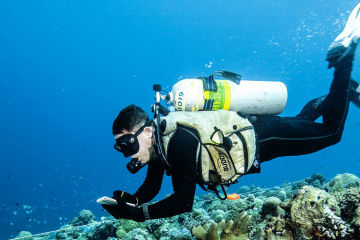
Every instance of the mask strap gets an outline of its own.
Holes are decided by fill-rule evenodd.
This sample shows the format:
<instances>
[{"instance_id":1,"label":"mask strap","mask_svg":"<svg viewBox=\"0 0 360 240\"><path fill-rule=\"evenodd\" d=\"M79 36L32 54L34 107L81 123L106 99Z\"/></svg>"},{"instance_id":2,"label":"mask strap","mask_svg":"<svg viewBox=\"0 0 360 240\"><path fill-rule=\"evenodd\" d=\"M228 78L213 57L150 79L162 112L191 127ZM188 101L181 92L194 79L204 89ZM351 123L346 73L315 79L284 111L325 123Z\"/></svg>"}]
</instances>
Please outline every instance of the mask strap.
<instances>
[{"instance_id":1,"label":"mask strap","mask_svg":"<svg viewBox=\"0 0 360 240\"><path fill-rule=\"evenodd\" d=\"M135 139L138 135L140 135L142 131L143 131L145 127L149 127L150 126L149 124L153 121L151 120L147 118L147 119L144 125L139 128L139 130L137 130L137 131L134 135Z\"/></svg>"}]
</instances>

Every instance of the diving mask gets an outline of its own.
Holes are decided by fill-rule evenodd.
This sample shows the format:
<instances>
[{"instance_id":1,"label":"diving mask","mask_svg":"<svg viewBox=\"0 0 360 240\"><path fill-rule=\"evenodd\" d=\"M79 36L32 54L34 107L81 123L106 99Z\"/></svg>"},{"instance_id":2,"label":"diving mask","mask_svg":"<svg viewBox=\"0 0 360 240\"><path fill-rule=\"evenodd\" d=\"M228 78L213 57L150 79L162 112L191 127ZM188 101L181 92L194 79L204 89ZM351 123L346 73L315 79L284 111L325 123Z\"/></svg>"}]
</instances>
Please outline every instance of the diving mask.
<instances>
[{"instance_id":1,"label":"diving mask","mask_svg":"<svg viewBox=\"0 0 360 240\"><path fill-rule=\"evenodd\" d=\"M150 126L153 120L147 119L146 123L141 127L137 130L135 134L126 134L116 139L116 144L115 142L114 148L120 152L126 157L128 157L135 154L139 151L139 143L137 139L137 137L144 129L146 127Z\"/></svg>"}]
</instances>

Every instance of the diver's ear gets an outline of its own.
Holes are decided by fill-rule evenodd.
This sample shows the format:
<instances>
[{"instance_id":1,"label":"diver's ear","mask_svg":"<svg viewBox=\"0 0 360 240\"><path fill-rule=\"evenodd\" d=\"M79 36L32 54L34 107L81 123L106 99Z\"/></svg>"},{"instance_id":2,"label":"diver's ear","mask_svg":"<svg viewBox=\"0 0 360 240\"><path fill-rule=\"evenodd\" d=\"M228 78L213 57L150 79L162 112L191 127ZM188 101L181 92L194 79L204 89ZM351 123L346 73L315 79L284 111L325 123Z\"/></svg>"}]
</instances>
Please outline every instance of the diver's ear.
<instances>
[{"instance_id":1,"label":"diver's ear","mask_svg":"<svg viewBox=\"0 0 360 240\"><path fill-rule=\"evenodd\" d=\"M152 137L153 133L152 127L146 127L145 126L144 131L146 135L146 136L151 137Z\"/></svg>"}]
</instances>

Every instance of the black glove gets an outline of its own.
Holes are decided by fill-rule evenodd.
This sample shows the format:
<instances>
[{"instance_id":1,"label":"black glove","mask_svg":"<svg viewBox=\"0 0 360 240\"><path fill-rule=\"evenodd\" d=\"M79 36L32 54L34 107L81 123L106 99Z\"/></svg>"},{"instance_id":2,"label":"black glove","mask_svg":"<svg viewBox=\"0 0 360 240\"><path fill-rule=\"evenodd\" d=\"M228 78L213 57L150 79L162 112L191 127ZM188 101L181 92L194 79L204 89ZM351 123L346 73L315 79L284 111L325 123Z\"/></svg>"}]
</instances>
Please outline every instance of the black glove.
<instances>
[{"instance_id":1,"label":"black glove","mask_svg":"<svg viewBox=\"0 0 360 240\"><path fill-rule=\"evenodd\" d=\"M107 205L103 204L102 207L111 214L114 218L119 219L130 219L138 222L142 222L146 220L145 219L142 209L140 208L128 206L125 202L118 202L118 205Z\"/></svg>"},{"instance_id":2,"label":"black glove","mask_svg":"<svg viewBox=\"0 0 360 240\"><path fill-rule=\"evenodd\" d=\"M136 208L138 205L138 199L134 196L124 191L122 191L118 190L113 192L113 196L112 198L116 200L119 205L120 203L121 202L125 202L133 204L134 204Z\"/></svg>"}]
</instances>

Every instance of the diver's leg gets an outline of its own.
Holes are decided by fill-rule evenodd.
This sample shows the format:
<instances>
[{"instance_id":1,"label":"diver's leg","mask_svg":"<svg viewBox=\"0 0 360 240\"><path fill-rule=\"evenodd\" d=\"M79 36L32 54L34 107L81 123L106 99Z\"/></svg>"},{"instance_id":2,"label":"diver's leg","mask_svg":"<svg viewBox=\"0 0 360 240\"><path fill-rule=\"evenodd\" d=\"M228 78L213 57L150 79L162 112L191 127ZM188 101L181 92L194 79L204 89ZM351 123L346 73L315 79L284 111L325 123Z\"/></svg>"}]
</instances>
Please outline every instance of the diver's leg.
<instances>
[{"instance_id":1,"label":"diver's leg","mask_svg":"<svg viewBox=\"0 0 360 240\"><path fill-rule=\"evenodd\" d=\"M268 161L277 157L301 155L314 152L336 143L337 140L322 123L318 123L310 120L302 120L301 118L291 117L269 116L258 116L257 120L253 122L257 138L257 159L261 162Z\"/></svg>"},{"instance_id":2,"label":"diver's leg","mask_svg":"<svg viewBox=\"0 0 360 240\"><path fill-rule=\"evenodd\" d=\"M349 86L351 78L352 65L354 57L353 55L348 55L341 60L341 62L336 65L334 74L334 78L330 88L330 91L324 102L323 119L323 124L331 131L333 135L338 135L340 138L344 127L345 120L347 115L349 102Z\"/></svg>"},{"instance_id":3,"label":"diver's leg","mask_svg":"<svg viewBox=\"0 0 360 240\"><path fill-rule=\"evenodd\" d=\"M253 123L257 136L257 141L259 161L262 162L270 160L277 157L300 155L311 153L332 145L338 142L341 138L347 113L349 103L348 96L348 88L350 80L350 76L352 65L353 55L344 58L335 68L334 79L331 85L330 92L325 99L323 105L323 123L318 123L311 120L305 120L299 117L260 116Z\"/></svg>"},{"instance_id":4,"label":"diver's leg","mask_svg":"<svg viewBox=\"0 0 360 240\"><path fill-rule=\"evenodd\" d=\"M267 161L277 157L300 155L314 152L337 143L341 138L348 110L349 100L349 90L350 78L355 50L360 33L360 2L355 8L351 14L344 30L335 40L330 46L327 59L330 67L335 67L334 78L331 85L329 94L325 99L323 105L323 123L319 123L309 120L304 120L300 118L285 118L277 116L261 116L253 123L257 135L258 157L260 162Z\"/></svg>"},{"instance_id":5,"label":"diver's leg","mask_svg":"<svg viewBox=\"0 0 360 240\"><path fill-rule=\"evenodd\" d=\"M350 101L354 103L357 107L360 107L360 84L356 82L356 81L352 79L350 83L350 87L349 96Z\"/></svg>"},{"instance_id":6,"label":"diver's leg","mask_svg":"<svg viewBox=\"0 0 360 240\"><path fill-rule=\"evenodd\" d=\"M305 106L304 106L299 114L294 117L296 118L306 120L314 121L323 115L324 105L327 95L310 100ZM358 83L353 79L352 78L350 82L349 93L349 98L350 102L352 102L358 107L360 107L360 84Z\"/></svg>"},{"instance_id":7,"label":"diver's leg","mask_svg":"<svg viewBox=\"0 0 360 240\"><path fill-rule=\"evenodd\" d=\"M295 118L301 119L304 120L314 121L323 115L323 111L324 101L326 99L326 95L318 98L316 98L310 101L303 107L301 111Z\"/></svg>"}]
</instances>

